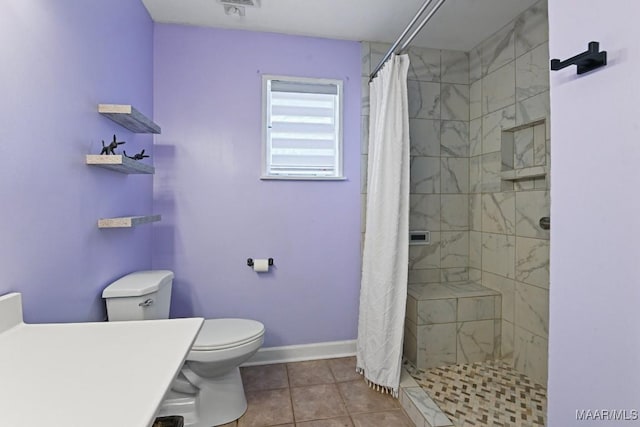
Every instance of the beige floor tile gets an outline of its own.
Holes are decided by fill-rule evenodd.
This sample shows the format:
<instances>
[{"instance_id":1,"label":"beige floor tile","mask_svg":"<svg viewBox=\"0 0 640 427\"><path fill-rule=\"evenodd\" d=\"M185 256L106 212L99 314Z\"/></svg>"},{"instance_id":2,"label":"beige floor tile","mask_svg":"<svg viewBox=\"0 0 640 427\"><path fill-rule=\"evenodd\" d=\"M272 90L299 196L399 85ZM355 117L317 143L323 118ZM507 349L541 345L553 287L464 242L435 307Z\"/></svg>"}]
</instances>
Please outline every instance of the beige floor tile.
<instances>
[{"instance_id":1,"label":"beige floor tile","mask_svg":"<svg viewBox=\"0 0 640 427\"><path fill-rule=\"evenodd\" d=\"M399 401L390 395L381 393L370 388L363 379L353 381L338 383L339 390L346 404L348 410L351 414L363 412L390 410L399 408Z\"/></svg>"},{"instance_id":2,"label":"beige floor tile","mask_svg":"<svg viewBox=\"0 0 640 427\"><path fill-rule=\"evenodd\" d=\"M293 408L296 422L325 419L348 415L340 394L335 384L322 384L318 385L291 388L291 396L293 404Z\"/></svg>"},{"instance_id":3,"label":"beige floor tile","mask_svg":"<svg viewBox=\"0 0 640 427\"><path fill-rule=\"evenodd\" d=\"M245 393L247 398L248 408L246 412L238 421L238 427L266 427L284 424L293 422L293 415L290 396L289 389L250 391Z\"/></svg>"},{"instance_id":4,"label":"beige floor tile","mask_svg":"<svg viewBox=\"0 0 640 427\"><path fill-rule=\"evenodd\" d=\"M241 368L242 379L245 391L268 390L285 388L289 387L286 366L285 364L275 364L273 365L267 365L247 367Z\"/></svg>"},{"instance_id":5,"label":"beige floor tile","mask_svg":"<svg viewBox=\"0 0 640 427\"><path fill-rule=\"evenodd\" d=\"M341 382L350 381L363 378L360 374L356 372L356 357L347 357L345 358L341 358L331 359L327 360L327 361L335 379L337 382Z\"/></svg>"},{"instance_id":6,"label":"beige floor tile","mask_svg":"<svg viewBox=\"0 0 640 427\"><path fill-rule=\"evenodd\" d=\"M237 421L233 421L233 422L222 425L216 426L217 427L237 427Z\"/></svg>"},{"instance_id":7,"label":"beige floor tile","mask_svg":"<svg viewBox=\"0 0 640 427\"><path fill-rule=\"evenodd\" d=\"M294 387L321 384L335 383L335 381L328 364L326 360L318 360L316 361L310 361L290 363L287 364L287 369L289 378L290 386Z\"/></svg>"},{"instance_id":8,"label":"beige floor tile","mask_svg":"<svg viewBox=\"0 0 640 427\"><path fill-rule=\"evenodd\" d=\"M336 418L321 420L317 420L298 423L297 422L296 427L354 427L350 417L340 417Z\"/></svg>"},{"instance_id":9,"label":"beige floor tile","mask_svg":"<svg viewBox=\"0 0 640 427\"><path fill-rule=\"evenodd\" d=\"M353 422L355 427L415 427L414 423L400 410L389 411L357 414L358 415L352 415Z\"/></svg>"}]
</instances>

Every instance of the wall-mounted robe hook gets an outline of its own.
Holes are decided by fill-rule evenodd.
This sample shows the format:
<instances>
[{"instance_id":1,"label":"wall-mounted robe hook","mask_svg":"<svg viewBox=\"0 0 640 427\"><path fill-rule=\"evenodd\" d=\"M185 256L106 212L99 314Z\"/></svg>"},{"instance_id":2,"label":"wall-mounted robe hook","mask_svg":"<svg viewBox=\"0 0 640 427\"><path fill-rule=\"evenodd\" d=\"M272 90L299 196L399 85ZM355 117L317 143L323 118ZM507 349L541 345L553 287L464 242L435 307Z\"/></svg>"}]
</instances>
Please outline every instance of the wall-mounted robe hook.
<instances>
[{"instance_id":1,"label":"wall-mounted robe hook","mask_svg":"<svg viewBox=\"0 0 640 427\"><path fill-rule=\"evenodd\" d=\"M607 51L599 51L599 42L592 41L588 45L588 50L564 61L557 59L551 59L551 70L556 71L567 67L571 65L577 65L577 74L582 74L594 70L607 64Z\"/></svg>"},{"instance_id":2,"label":"wall-mounted robe hook","mask_svg":"<svg viewBox=\"0 0 640 427\"><path fill-rule=\"evenodd\" d=\"M254 263L254 261L252 258L248 258L247 260L247 264L249 267L253 267ZM269 266L273 266L274 265L274 261L273 258L268 258L268 264Z\"/></svg>"}]
</instances>

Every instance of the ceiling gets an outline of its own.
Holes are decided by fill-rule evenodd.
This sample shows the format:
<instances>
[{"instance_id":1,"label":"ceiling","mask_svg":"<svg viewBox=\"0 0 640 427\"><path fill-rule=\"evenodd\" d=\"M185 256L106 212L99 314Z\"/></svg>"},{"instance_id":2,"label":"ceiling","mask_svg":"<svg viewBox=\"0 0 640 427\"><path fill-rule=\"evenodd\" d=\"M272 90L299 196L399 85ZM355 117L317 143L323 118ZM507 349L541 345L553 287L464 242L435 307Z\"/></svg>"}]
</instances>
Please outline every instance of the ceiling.
<instances>
[{"instance_id":1,"label":"ceiling","mask_svg":"<svg viewBox=\"0 0 640 427\"><path fill-rule=\"evenodd\" d=\"M246 7L244 17L226 15L222 5L216 0L142 0L154 21L159 22L278 33L360 41L394 42L422 5L424 0L262 0L260 8ZM412 44L418 46L446 49L468 51L536 2L538 0L446 0L442 6Z\"/></svg>"}]
</instances>

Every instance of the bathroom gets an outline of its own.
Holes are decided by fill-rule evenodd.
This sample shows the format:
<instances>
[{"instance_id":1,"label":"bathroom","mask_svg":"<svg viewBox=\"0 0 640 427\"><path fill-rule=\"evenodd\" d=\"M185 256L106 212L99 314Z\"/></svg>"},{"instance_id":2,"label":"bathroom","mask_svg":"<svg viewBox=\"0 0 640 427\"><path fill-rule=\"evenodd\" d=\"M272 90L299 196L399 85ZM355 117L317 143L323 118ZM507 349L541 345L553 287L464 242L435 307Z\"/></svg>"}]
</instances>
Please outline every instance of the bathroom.
<instances>
[{"instance_id":1,"label":"bathroom","mask_svg":"<svg viewBox=\"0 0 640 427\"><path fill-rule=\"evenodd\" d=\"M1 16L3 118L0 133L2 215L0 248L4 275L0 293L22 292L27 323L85 322L106 320L102 288L131 271L166 268L175 272L171 317L238 317L256 319L265 324L265 349L331 343L325 354L341 354L356 339L361 265L362 209L366 196L365 106L359 101L368 74L385 52L385 44L393 40L422 2L416 1L406 18L398 17L396 32L381 39L318 38L153 22L141 1L46 2L10 0ZM549 58L568 58L582 51L594 39L612 54L610 66L577 79L572 68L551 75L551 111L545 138L545 165L553 164L553 181L536 178L530 188L504 188L496 169L485 168L501 151L500 131L487 136L485 125L512 128L520 124L518 110L525 99L549 96L548 89L526 96L520 90L489 97L482 90L497 83L477 74L478 56L473 50L488 38L479 39L468 52L468 80L441 81L468 92L468 104L453 100L452 118L435 120L417 111L410 94L409 101L419 120L438 122L441 146L454 147L443 156L413 144L413 163L438 164L439 185L413 167L413 220L431 232L432 246L411 246L410 284L467 277L501 293L500 354L512 358L515 367L543 384L548 376L549 395L572 395L567 401L549 401L549 425L571 425L577 409L633 407L633 384L618 384L632 368L636 350L623 345L621 323L638 319L631 305L634 295L632 220L625 212L635 207L632 198L620 200L608 190L634 182L635 146L624 142L638 133L629 124L600 133L597 123L605 118L616 124L633 110L610 113L608 90L624 99L635 51L621 42L637 37L629 20L637 6L578 11L564 0L549 9ZM261 138L261 74L339 78L344 81L344 181L306 182L260 180ZM115 132L128 154L145 151L156 170L154 176L128 176L88 167L83 161L86 154L98 154ZM95 112L97 103L130 103L163 127L158 136L128 133ZM522 250L544 256L549 249L549 233L528 226L549 214L549 188L554 223L550 281L543 268L528 275ZM129 229L98 230L98 218L161 213L162 221ZM498 58L518 76L518 58L537 55L545 39L523 48L514 40L514 59ZM248 257L275 259L270 274L256 274L246 263ZM587 21L606 16L621 24L582 29L575 14ZM409 87L428 87L433 81L424 72L409 79ZM621 218L607 228L593 226L619 214ZM368 72L363 71L363 51L369 54ZM435 211L422 213L418 204L423 202ZM597 103L588 92L599 84ZM592 244L614 238L620 245ZM615 294L617 305L600 303ZM615 148L604 151L595 137ZM599 388L590 386L590 376L597 377ZM550 324L532 322L550 316ZM529 119L549 118L547 111ZM602 360L619 359L603 368Z\"/></svg>"}]
</instances>

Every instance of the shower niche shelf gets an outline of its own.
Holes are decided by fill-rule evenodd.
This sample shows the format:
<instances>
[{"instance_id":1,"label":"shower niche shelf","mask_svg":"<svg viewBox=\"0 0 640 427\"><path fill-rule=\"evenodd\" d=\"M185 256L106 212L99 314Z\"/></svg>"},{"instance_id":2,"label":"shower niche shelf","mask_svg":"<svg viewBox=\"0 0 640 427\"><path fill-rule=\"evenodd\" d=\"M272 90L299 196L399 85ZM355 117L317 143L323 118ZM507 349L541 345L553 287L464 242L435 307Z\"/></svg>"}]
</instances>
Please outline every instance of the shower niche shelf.
<instances>
[{"instance_id":1,"label":"shower niche shelf","mask_svg":"<svg viewBox=\"0 0 640 427\"><path fill-rule=\"evenodd\" d=\"M545 166L535 166L533 167L529 167L509 170L501 172L501 176L502 180L507 181L516 181L528 179L539 178L547 176L547 170Z\"/></svg>"},{"instance_id":2,"label":"shower niche shelf","mask_svg":"<svg viewBox=\"0 0 640 427\"><path fill-rule=\"evenodd\" d=\"M153 166L131 159L123 155L86 155L86 164L99 167L126 174L154 174L155 170Z\"/></svg>"},{"instance_id":3,"label":"shower niche shelf","mask_svg":"<svg viewBox=\"0 0 640 427\"><path fill-rule=\"evenodd\" d=\"M161 134L161 127L146 116L130 105L122 104L98 104L98 112L108 118L125 128L135 133L142 133Z\"/></svg>"},{"instance_id":4,"label":"shower niche shelf","mask_svg":"<svg viewBox=\"0 0 640 427\"><path fill-rule=\"evenodd\" d=\"M161 219L161 215L149 215L145 216L133 216L121 217L98 219L98 227L102 229L105 228L131 228L140 225L160 221Z\"/></svg>"},{"instance_id":5,"label":"shower niche shelf","mask_svg":"<svg viewBox=\"0 0 640 427\"><path fill-rule=\"evenodd\" d=\"M547 159L546 119L540 119L534 121L509 128L502 129L501 134L501 160L502 166L501 177L502 181L511 182L546 177L548 170L546 163Z\"/></svg>"}]
</instances>

